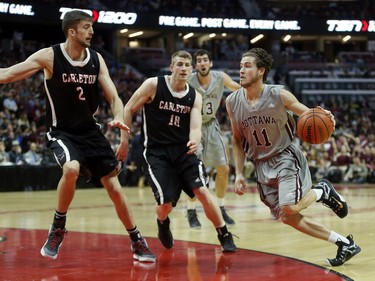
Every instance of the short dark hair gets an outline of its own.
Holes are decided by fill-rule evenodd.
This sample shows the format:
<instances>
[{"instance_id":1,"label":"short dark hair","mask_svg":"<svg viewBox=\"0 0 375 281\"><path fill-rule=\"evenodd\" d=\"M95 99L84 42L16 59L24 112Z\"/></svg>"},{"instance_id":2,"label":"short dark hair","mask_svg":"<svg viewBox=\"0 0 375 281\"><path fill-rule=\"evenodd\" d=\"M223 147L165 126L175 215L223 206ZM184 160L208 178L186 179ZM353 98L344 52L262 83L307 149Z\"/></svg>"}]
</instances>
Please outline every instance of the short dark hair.
<instances>
[{"instance_id":1,"label":"short dark hair","mask_svg":"<svg viewBox=\"0 0 375 281\"><path fill-rule=\"evenodd\" d=\"M209 61L212 61L212 57L210 52L207 50L203 49L199 49L195 51L193 55L194 61L195 64L196 62L196 60L198 56L200 56L207 55L209 59Z\"/></svg>"},{"instance_id":2,"label":"short dark hair","mask_svg":"<svg viewBox=\"0 0 375 281\"><path fill-rule=\"evenodd\" d=\"M71 10L65 14L63 19L62 22L62 29L66 38L68 34L68 30L72 28L75 29L80 21L90 21L92 22L93 20L91 15L83 11L79 10Z\"/></svg>"},{"instance_id":3,"label":"short dark hair","mask_svg":"<svg viewBox=\"0 0 375 281\"><path fill-rule=\"evenodd\" d=\"M273 61L271 54L270 54L265 50L261 48L253 48L248 51L242 54L242 58L250 56L255 58L255 61L257 68L265 67L265 72L263 76L263 81L266 81L268 75L271 69L271 68Z\"/></svg>"}]
</instances>

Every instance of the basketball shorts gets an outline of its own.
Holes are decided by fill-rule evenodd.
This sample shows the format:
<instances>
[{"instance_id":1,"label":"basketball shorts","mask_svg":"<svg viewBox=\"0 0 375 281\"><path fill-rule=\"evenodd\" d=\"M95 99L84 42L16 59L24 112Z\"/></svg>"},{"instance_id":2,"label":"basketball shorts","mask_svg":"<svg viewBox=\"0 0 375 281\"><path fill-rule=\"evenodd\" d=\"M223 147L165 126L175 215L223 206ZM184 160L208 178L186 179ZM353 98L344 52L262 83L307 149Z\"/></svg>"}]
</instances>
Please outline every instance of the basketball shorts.
<instances>
[{"instance_id":1,"label":"basketball shorts","mask_svg":"<svg viewBox=\"0 0 375 281\"><path fill-rule=\"evenodd\" d=\"M116 157L114 152L106 138L99 129L94 129L81 134L72 134L58 130L53 130L47 133L47 146L52 152L58 164L63 167L64 163L74 160L77 160L80 164L80 175L84 177L86 181L92 181L96 186L101 186L101 178L107 175L117 168L117 173L121 172L122 163Z\"/></svg>"},{"instance_id":2,"label":"basketball shorts","mask_svg":"<svg viewBox=\"0 0 375 281\"><path fill-rule=\"evenodd\" d=\"M202 187L208 187L208 179L203 162L199 160L195 154L187 154L187 148L185 144L171 146L153 147L146 148L144 153L145 159L143 169L152 188L156 202L159 205L167 203L171 203L175 207L183 190L189 197L193 198L194 196L193 190Z\"/></svg>"},{"instance_id":3,"label":"basketball shorts","mask_svg":"<svg viewBox=\"0 0 375 281\"><path fill-rule=\"evenodd\" d=\"M256 162L256 166L259 195L262 202L269 207L274 218L277 219L281 216L281 206L294 205L298 203L307 193L311 189L312 185L311 175L306 158L301 150L293 144L292 144L281 153L268 160Z\"/></svg>"},{"instance_id":4,"label":"basketball shorts","mask_svg":"<svg viewBox=\"0 0 375 281\"><path fill-rule=\"evenodd\" d=\"M202 124L202 133L201 142L198 148L197 156L203 161L206 167L214 167L228 164L228 160L225 143L222 137L221 132L220 125L216 119L212 119L212 120L206 123Z\"/></svg>"}]
</instances>

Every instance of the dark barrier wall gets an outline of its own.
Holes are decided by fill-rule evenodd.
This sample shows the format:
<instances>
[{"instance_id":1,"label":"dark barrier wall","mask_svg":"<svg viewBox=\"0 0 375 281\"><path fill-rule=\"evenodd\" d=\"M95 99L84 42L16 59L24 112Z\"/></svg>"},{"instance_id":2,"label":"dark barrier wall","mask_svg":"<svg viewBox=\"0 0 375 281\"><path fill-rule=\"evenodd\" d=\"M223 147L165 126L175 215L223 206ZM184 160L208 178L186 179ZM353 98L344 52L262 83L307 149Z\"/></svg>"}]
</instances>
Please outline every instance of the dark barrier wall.
<instances>
[{"instance_id":1,"label":"dark barrier wall","mask_svg":"<svg viewBox=\"0 0 375 281\"><path fill-rule=\"evenodd\" d=\"M19 166L0 166L0 192L9 191L20 191L43 190L55 190L61 176L62 170L59 166L55 165L49 166L31 166L21 165ZM86 183L83 179L79 178L77 182L77 187L93 187L92 183Z\"/></svg>"},{"instance_id":2,"label":"dark barrier wall","mask_svg":"<svg viewBox=\"0 0 375 281\"><path fill-rule=\"evenodd\" d=\"M11 191L22 191L45 190L55 190L62 174L62 170L58 165L44 166L33 166L22 165L18 166L0 166L0 192ZM129 181L125 169L123 169L119 175L120 183L124 186L129 186L130 183L133 186L137 185L137 182L131 183ZM86 182L83 178L79 177L76 184L77 188L92 188L97 187L90 182Z\"/></svg>"},{"instance_id":3,"label":"dark barrier wall","mask_svg":"<svg viewBox=\"0 0 375 281\"><path fill-rule=\"evenodd\" d=\"M49 189L56 188L57 184L62 172L60 166L31 166L21 165L19 166L0 166L0 191L17 191L26 190Z\"/></svg>"}]
</instances>

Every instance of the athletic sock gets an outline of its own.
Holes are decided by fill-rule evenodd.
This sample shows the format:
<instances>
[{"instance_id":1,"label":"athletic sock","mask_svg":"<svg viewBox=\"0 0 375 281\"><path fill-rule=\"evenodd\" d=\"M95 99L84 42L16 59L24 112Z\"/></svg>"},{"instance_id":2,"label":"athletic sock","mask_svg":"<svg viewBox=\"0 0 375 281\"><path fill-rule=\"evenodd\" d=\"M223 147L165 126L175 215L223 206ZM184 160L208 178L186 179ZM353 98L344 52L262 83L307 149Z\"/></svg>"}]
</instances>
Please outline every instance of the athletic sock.
<instances>
[{"instance_id":1,"label":"athletic sock","mask_svg":"<svg viewBox=\"0 0 375 281\"><path fill-rule=\"evenodd\" d=\"M312 190L316 193L317 198L316 201L320 200L323 194L323 190L321 189L317 189L313 188Z\"/></svg>"},{"instance_id":2,"label":"athletic sock","mask_svg":"<svg viewBox=\"0 0 375 281\"><path fill-rule=\"evenodd\" d=\"M63 213L59 212L56 210L55 211L53 222L53 228L57 228L64 229L66 224L66 218L67 212Z\"/></svg>"},{"instance_id":3,"label":"athletic sock","mask_svg":"<svg viewBox=\"0 0 375 281\"><path fill-rule=\"evenodd\" d=\"M142 239L142 237L137 227L137 225L134 229L128 230L127 228L127 231L129 235L131 240L133 241L137 241Z\"/></svg>"},{"instance_id":4,"label":"athletic sock","mask_svg":"<svg viewBox=\"0 0 375 281\"><path fill-rule=\"evenodd\" d=\"M224 207L225 203L225 198L217 198L218 205L221 207Z\"/></svg>"},{"instance_id":5,"label":"athletic sock","mask_svg":"<svg viewBox=\"0 0 375 281\"><path fill-rule=\"evenodd\" d=\"M196 208L196 206L195 201L192 201L188 200L187 203L187 209L190 210L195 210Z\"/></svg>"},{"instance_id":6,"label":"athletic sock","mask_svg":"<svg viewBox=\"0 0 375 281\"><path fill-rule=\"evenodd\" d=\"M218 235L222 236L228 233L228 230L225 224L223 224L225 225L217 228L216 229L216 230L218 234Z\"/></svg>"},{"instance_id":7,"label":"athletic sock","mask_svg":"<svg viewBox=\"0 0 375 281\"><path fill-rule=\"evenodd\" d=\"M336 242L340 240L341 241L347 244L351 243L350 242L347 238L333 231L332 230L328 239L328 241L335 244Z\"/></svg>"}]
</instances>

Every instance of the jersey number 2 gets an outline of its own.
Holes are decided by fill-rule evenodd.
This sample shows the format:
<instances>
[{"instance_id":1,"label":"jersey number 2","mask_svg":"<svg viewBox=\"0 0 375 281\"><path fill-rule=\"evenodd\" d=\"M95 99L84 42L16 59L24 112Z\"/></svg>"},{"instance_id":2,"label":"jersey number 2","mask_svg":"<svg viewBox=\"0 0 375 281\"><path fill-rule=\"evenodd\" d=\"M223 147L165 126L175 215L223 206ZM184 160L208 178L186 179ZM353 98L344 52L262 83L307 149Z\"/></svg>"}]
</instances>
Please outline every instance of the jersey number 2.
<instances>
[{"instance_id":1,"label":"jersey number 2","mask_svg":"<svg viewBox=\"0 0 375 281\"><path fill-rule=\"evenodd\" d=\"M82 101L86 100L84 94L82 87L78 87L76 88L78 92L78 96L79 100L83 100Z\"/></svg>"}]
</instances>

